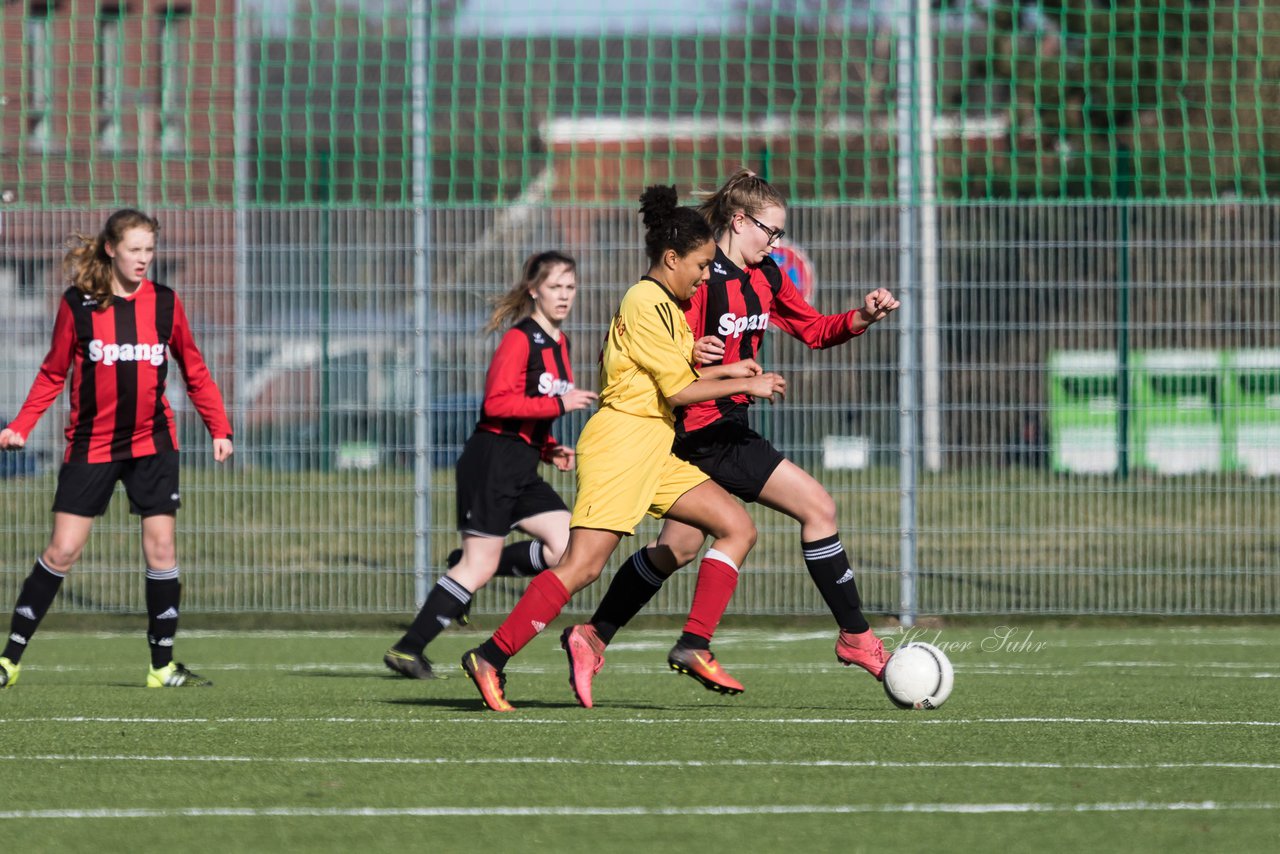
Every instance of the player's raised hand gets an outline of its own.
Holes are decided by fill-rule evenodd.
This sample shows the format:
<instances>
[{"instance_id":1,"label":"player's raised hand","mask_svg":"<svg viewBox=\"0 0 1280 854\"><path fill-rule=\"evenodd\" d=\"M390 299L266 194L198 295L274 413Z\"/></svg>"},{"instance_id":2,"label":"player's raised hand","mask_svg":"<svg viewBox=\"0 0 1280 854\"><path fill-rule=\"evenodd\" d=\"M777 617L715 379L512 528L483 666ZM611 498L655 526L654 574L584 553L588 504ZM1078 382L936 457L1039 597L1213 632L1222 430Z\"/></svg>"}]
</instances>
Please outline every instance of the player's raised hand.
<instances>
[{"instance_id":1,"label":"player's raised hand","mask_svg":"<svg viewBox=\"0 0 1280 854\"><path fill-rule=\"evenodd\" d=\"M17 450L22 449L25 445L25 437L11 429L7 427L0 431L0 450Z\"/></svg>"},{"instance_id":2,"label":"player's raised hand","mask_svg":"<svg viewBox=\"0 0 1280 854\"><path fill-rule=\"evenodd\" d=\"M784 377L777 373L769 372L750 377L747 387L747 393L759 398L773 400L774 395L785 396L787 383Z\"/></svg>"},{"instance_id":3,"label":"player's raised hand","mask_svg":"<svg viewBox=\"0 0 1280 854\"><path fill-rule=\"evenodd\" d=\"M565 413L586 408L592 405L598 398L598 394L588 390L574 388L561 397L562 403Z\"/></svg>"},{"instance_id":4,"label":"player's raised hand","mask_svg":"<svg viewBox=\"0 0 1280 854\"><path fill-rule=\"evenodd\" d=\"M858 311L865 324L869 325L882 319L900 306L900 301L896 299L887 288L879 288L864 295L864 304Z\"/></svg>"},{"instance_id":5,"label":"player's raised hand","mask_svg":"<svg viewBox=\"0 0 1280 854\"><path fill-rule=\"evenodd\" d=\"M724 342L716 336L704 336L696 341L693 348L693 355L694 363L700 365L708 365L720 361L723 357L725 350Z\"/></svg>"}]
</instances>

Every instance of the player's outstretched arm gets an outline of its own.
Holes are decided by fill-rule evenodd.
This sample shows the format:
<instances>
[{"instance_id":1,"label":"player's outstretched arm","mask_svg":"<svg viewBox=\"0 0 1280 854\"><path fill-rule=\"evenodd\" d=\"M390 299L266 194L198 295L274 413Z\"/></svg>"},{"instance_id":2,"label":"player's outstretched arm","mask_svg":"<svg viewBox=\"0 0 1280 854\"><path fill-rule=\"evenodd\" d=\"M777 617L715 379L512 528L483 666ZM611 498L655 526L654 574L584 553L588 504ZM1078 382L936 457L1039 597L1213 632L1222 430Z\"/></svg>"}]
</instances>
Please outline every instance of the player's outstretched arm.
<instances>
[{"instance_id":1,"label":"player's outstretched arm","mask_svg":"<svg viewBox=\"0 0 1280 854\"><path fill-rule=\"evenodd\" d=\"M769 372L756 374L748 377L736 376L724 378L713 378L701 377L688 385L675 394L668 397L668 402L673 406L681 406L735 394L745 394L764 399L772 399L774 395L785 395L787 381L779 374ZM739 365L744 363L733 363Z\"/></svg>"}]
</instances>

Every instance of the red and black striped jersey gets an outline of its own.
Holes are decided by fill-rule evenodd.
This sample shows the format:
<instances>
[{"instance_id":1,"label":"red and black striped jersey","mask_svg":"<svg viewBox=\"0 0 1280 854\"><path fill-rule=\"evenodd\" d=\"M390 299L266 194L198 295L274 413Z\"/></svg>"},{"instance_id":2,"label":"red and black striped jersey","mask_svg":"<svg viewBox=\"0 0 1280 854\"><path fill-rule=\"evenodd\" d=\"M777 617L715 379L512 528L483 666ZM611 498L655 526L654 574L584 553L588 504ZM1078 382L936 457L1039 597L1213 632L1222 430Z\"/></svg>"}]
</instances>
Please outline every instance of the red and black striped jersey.
<instances>
[{"instance_id":1,"label":"red and black striped jersey","mask_svg":"<svg viewBox=\"0 0 1280 854\"><path fill-rule=\"evenodd\" d=\"M844 343L862 331L855 332L850 328L858 309L834 315L823 315L806 302L790 278L782 272L772 258L766 256L759 265L744 270L733 263L717 248L708 280L688 302L686 317L696 339L711 335L719 337L726 345L721 365L758 357L766 330L773 325L815 349L822 349ZM740 394L686 406L677 412L677 432L686 434L729 418L746 421L747 408L754 401L749 395Z\"/></svg>"},{"instance_id":2,"label":"red and black striped jersey","mask_svg":"<svg viewBox=\"0 0 1280 854\"><path fill-rule=\"evenodd\" d=\"M531 316L516 324L503 335L487 372L484 400L476 430L517 437L539 450L544 457L559 444L551 434L551 423L565 412L560 397L574 388L568 337L562 332L556 340Z\"/></svg>"},{"instance_id":3,"label":"red and black striped jersey","mask_svg":"<svg viewBox=\"0 0 1280 854\"><path fill-rule=\"evenodd\" d=\"M95 299L73 287L67 290L59 304L51 345L22 408L9 427L26 438L47 409L62 392L70 375L70 416L65 432L67 442L64 461L96 463L132 459L178 448L176 424L165 394L170 356L178 363L189 396L213 438L231 438L231 429L221 395L194 340L182 303L171 288L144 279L132 295L116 298L103 310Z\"/></svg>"}]
</instances>

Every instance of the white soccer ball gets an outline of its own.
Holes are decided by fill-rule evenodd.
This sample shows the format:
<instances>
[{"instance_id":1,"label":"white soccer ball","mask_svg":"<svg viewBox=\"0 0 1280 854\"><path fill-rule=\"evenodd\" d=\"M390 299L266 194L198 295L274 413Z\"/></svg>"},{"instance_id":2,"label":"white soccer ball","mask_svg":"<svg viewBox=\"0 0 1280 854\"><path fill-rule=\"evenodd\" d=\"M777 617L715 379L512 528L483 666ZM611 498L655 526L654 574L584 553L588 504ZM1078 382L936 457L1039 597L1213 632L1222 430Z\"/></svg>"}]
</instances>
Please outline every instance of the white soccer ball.
<instances>
[{"instance_id":1,"label":"white soccer ball","mask_svg":"<svg viewBox=\"0 0 1280 854\"><path fill-rule=\"evenodd\" d=\"M925 642L911 642L899 648L890 656L883 673L883 684L886 695L898 707L906 709L936 709L946 701L952 691L954 680L953 668L948 658L939 648Z\"/></svg>"}]
</instances>

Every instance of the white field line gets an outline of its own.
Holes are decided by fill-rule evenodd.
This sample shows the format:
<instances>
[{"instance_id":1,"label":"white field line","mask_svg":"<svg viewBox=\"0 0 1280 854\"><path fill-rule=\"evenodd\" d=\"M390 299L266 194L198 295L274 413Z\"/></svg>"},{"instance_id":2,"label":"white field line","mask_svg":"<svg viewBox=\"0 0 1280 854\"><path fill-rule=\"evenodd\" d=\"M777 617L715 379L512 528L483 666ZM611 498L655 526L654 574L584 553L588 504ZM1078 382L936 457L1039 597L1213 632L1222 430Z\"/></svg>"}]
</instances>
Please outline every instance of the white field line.
<instances>
[{"instance_id":1,"label":"white field line","mask_svg":"<svg viewBox=\"0 0 1280 854\"><path fill-rule=\"evenodd\" d=\"M1271 646L1275 642L1268 637L1242 636L1259 632L1275 633L1265 628L1247 627L1230 636L1188 637L1209 630L1195 627L1159 629L1132 629L1132 636L1118 639L1073 639L1078 630L1045 628L1038 626L1020 627L1015 619L993 620L989 629L969 625L942 629L911 629L904 633L894 628L877 627L877 633L888 642L895 642L901 637L934 643L967 642L976 650L983 639L999 629L1013 629L1015 633L1008 638L1010 643L1028 636L1035 642L1043 641L1053 648L1185 646ZM249 640L330 639L339 640L372 639L384 646L396 637L397 631L299 630L235 630L183 629L179 637L186 639ZM716 636L717 645L742 644L759 645L835 641L835 630L759 630L734 628L721 630ZM624 630L609 648L615 650L667 650L678 633L675 629L646 629L634 631ZM136 639L144 626L140 620L138 630L89 632L46 630L40 633L41 643L54 640L82 642L86 639ZM558 645L550 632L547 639L558 649Z\"/></svg>"},{"instance_id":2,"label":"white field line","mask_svg":"<svg viewBox=\"0 0 1280 854\"><path fill-rule=\"evenodd\" d=\"M0 811L0 820L107 819L230 817L339 817L343 818L432 817L634 817L669 816L906 814L915 813L944 814L1183 812L1276 811L1280 805L1272 802L1218 802L1214 801L1160 802L1135 801L1114 803L935 803L807 805L712 805L685 807L496 806L474 807L366 807L344 808L282 807L243 808L239 807L196 807L161 809L81 809Z\"/></svg>"},{"instance_id":3,"label":"white field line","mask_svg":"<svg viewBox=\"0 0 1280 854\"><path fill-rule=\"evenodd\" d=\"M1091 661L1067 666L1037 665L1029 662L994 661L954 663L955 672L966 675L986 677L1033 676L1075 676L1092 675L1091 671L1101 668L1117 670L1174 670L1193 678L1278 679L1280 672L1273 666L1260 663L1224 663L1220 662L1178 663L1145 661ZM386 673L385 666L378 662L359 661L347 662L330 660L321 662L258 663L246 662L220 662L198 668L204 675L214 676L221 672L319 672ZM735 672L837 673L845 670L835 663L766 663L737 661L731 665ZM656 660L649 662L609 662L607 672L634 674L641 673L678 676L667 668L664 661ZM62 664L54 665L24 664L24 672L64 673L104 671L103 666L83 664ZM516 663L510 672L522 675L558 674L564 672L564 666ZM456 675L452 662L441 662L436 667L446 675Z\"/></svg>"},{"instance_id":4,"label":"white field line","mask_svg":"<svg viewBox=\"0 0 1280 854\"><path fill-rule=\"evenodd\" d=\"M475 757L471 758L433 757L298 757L145 755L129 754L106 755L44 754L31 756L15 755L0 755L0 762L108 762L339 765L414 766L525 766L529 765L644 768L711 768L734 767L876 769L970 769L1132 771L1207 769L1243 770L1280 770L1280 763L1189 762L1113 763L1073 763L1017 761L995 761L779 760L720 759L712 760L675 760L587 759L564 757Z\"/></svg>"},{"instance_id":5,"label":"white field line","mask_svg":"<svg viewBox=\"0 0 1280 854\"><path fill-rule=\"evenodd\" d=\"M1138 637L1114 640L1106 639L1093 640L1074 644L1061 644L1065 646L1092 647L1143 647L1166 646L1175 643L1180 646L1270 646L1275 642L1261 637L1193 638L1180 637L1175 639Z\"/></svg>"},{"instance_id":6,"label":"white field line","mask_svg":"<svg viewBox=\"0 0 1280 854\"><path fill-rule=\"evenodd\" d=\"M900 717L886 719L847 717L787 717L759 718L742 716L710 718L618 718L579 716L574 708L572 717L553 718L524 716L518 713L497 715L480 712L464 717L441 718L315 717L248 716L244 717L147 717L81 716L0 717L0 724L64 723L69 724L163 724L186 725L229 724L332 724L383 725L427 723L434 725L456 723L469 724L543 725L571 723L575 725L703 725L712 724L849 726L881 724L899 727L913 725L967 726L1040 724L1049 725L1065 725L1183 727L1280 727L1280 721L1247 720L1243 721L1178 720L1127 718L1027 717L991 718L950 718L933 716L940 713L905 713Z\"/></svg>"}]
</instances>

